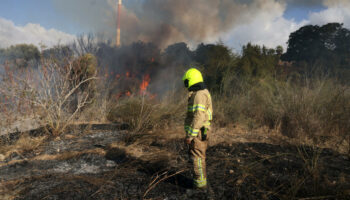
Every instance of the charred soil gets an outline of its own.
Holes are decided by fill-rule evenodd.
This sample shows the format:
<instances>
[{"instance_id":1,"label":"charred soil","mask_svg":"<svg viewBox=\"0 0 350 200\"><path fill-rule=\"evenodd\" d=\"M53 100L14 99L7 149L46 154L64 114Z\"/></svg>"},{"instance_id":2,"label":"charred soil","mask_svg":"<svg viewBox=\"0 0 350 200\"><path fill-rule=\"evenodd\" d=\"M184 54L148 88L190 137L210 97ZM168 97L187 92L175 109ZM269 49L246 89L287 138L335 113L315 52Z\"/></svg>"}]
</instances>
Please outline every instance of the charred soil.
<instances>
[{"instance_id":1,"label":"charred soil","mask_svg":"<svg viewBox=\"0 0 350 200\"><path fill-rule=\"evenodd\" d=\"M98 126L87 131L69 132L54 140L47 140L35 150L20 155L14 152L0 162L0 199L7 199L306 199L350 199L350 158L333 150L307 146L301 146L286 144L282 145L264 142L249 141L243 142L233 141L218 142L210 146L207 152L207 165L209 184L208 190L198 191L191 188L191 173L187 155L187 150L183 142L181 131L175 131L165 135L161 135L153 133L133 133L117 126ZM242 139L247 135L239 135Z\"/></svg>"}]
</instances>

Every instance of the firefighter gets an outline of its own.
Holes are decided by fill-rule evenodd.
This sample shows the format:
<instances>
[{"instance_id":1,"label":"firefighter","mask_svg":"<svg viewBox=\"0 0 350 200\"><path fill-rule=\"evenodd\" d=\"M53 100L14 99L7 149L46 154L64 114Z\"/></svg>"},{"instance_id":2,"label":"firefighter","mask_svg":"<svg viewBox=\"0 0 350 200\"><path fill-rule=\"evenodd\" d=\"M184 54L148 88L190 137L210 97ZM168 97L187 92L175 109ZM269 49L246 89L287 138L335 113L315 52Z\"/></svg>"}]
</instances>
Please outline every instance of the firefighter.
<instances>
[{"instance_id":1,"label":"firefighter","mask_svg":"<svg viewBox=\"0 0 350 200\"><path fill-rule=\"evenodd\" d=\"M193 178L193 184L195 188L205 189L207 187L206 164L205 160L206 158L206 151L208 144L210 125L212 118L212 113L213 113L211 97L209 92L204 84L202 75L200 71L194 68L190 68L192 69L187 70L183 77L184 83L189 92L188 97L188 105L186 117L185 122L185 129L186 135L185 142L189 147L189 152L190 156L193 166L194 177Z\"/></svg>"}]
</instances>

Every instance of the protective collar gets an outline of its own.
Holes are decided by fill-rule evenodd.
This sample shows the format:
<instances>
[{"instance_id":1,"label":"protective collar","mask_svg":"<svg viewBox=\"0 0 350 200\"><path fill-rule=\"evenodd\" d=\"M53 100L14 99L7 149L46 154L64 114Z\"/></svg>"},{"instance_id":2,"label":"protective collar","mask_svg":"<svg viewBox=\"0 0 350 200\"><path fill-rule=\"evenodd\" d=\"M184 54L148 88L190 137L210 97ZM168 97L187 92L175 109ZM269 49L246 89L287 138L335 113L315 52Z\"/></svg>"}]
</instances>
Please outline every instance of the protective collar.
<instances>
[{"instance_id":1,"label":"protective collar","mask_svg":"<svg viewBox=\"0 0 350 200\"><path fill-rule=\"evenodd\" d=\"M204 82L200 82L200 83L195 84L189 88L187 89L190 91L196 92L197 91L206 89L206 84L205 86Z\"/></svg>"}]
</instances>

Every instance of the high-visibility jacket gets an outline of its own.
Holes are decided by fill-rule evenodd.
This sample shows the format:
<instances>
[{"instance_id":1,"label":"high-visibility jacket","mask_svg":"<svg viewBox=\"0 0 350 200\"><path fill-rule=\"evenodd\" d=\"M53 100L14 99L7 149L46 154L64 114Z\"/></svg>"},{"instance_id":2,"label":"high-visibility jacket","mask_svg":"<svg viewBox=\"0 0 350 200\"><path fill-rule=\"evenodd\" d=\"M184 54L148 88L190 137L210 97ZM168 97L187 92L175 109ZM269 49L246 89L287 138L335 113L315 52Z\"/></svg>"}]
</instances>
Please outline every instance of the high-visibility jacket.
<instances>
[{"instance_id":1,"label":"high-visibility jacket","mask_svg":"<svg viewBox=\"0 0 350 200\"><path fill-rule=\"evenodd\" d=\"M188 103L188 108L185 121L185 128L186 136L189 137L197 137L199 133L201 128L203 128L210 129L210 128L213 112L211 96L208 90L207 89L204 89L196 91L191 91L189 92Z\"/></svg>"}]
</instances>

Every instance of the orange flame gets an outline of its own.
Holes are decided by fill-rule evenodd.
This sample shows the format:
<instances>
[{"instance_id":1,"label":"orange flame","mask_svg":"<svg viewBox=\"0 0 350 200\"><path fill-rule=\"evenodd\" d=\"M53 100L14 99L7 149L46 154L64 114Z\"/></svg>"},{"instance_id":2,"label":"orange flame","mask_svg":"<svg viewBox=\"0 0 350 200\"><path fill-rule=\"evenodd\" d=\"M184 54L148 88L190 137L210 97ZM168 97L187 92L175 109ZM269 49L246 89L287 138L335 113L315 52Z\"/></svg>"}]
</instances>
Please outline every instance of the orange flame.
<instances>
[{"instance_id":1,"label":"orange flame","mask_svg":"<svg viewBox=\"0 0 350 200\"><path fill-rule=\"evenodd\" d=\"M143 75L143 80L140 86L140 92L145 92L146 91L150 81L150 77L147 73L144 77Z\"/></svg>"},{"instance_id":2,"label":"orange flame","mask_svg":"<svg viewBox=\"0 0 350 200\"><path fill-rule=\"evenodd\" d=\"M157 96L157 94L154 94L150 96L151 101L152 100L156 98Z\"/></svg>"},{"instance_id":3,"label":"orange flame","mask_svg":"<svg viewBox=\"0 0 350 200\"><path fill-rule=\"evenodd\" d=\"M150 83L151 79L149 74L146 74L142 76L142 81L139 86L139 94L142 95L146 96L150 99L154 99L158 96L156 94L152 94L147 91L148 88ZM117 94L113 97L117 100L123 97L131 97L135 95L134 93L129 90L124 90L124 91ZM136 75L131 73L128 71L126 72L125 73L125 77L128 78L136 78ZM116 73L112 75L114 76L116 81L119 80L124 77L123 74L120 74ZM154 58L151 59L154 60ZM124 80L123 78L122 80Z\"/></svg>"}]
</instances>

